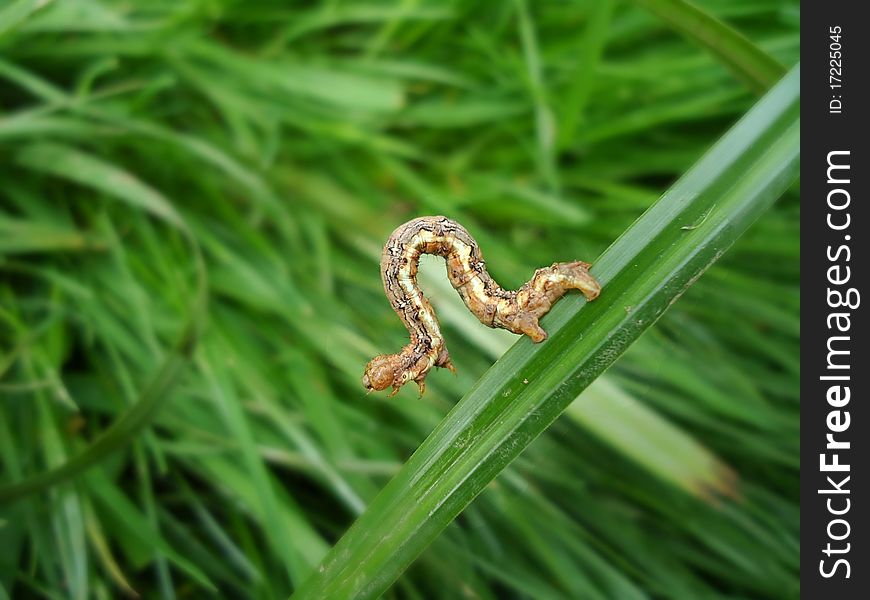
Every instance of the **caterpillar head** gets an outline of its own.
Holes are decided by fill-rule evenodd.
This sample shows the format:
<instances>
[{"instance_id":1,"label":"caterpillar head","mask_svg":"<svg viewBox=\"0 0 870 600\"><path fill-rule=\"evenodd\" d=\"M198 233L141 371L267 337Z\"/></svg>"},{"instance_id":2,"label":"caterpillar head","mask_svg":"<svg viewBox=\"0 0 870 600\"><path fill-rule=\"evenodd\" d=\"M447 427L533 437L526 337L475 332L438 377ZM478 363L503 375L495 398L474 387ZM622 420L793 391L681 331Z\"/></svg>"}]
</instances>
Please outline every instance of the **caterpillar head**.
<instances>
[{"instance_id":1,"label":"caterpillar head","mask_svg":"<svg viewBox=\"0 0 870 600\"><path fill-rule=\"evenodd\" d=\"M396 354L375 356L367 365L362 378L362 383L367 391L380 391L392 386L397 390L402 385L408 381L408 372L403 370L403 361L400 355Z\"/></svg>"}]
</instances>

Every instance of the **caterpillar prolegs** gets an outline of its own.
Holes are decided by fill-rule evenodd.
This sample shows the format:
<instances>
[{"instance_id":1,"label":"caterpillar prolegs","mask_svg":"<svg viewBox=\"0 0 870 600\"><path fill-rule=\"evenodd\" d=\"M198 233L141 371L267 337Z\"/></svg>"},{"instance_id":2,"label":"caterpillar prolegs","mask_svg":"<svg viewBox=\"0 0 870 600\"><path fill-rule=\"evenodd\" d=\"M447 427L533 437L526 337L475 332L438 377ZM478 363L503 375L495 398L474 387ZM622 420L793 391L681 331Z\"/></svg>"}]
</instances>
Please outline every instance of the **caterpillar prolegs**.
<instances>
[{"instance_id":1,"label":"caterpillar prolegs","mask_svg":"<svg viewBox=\"0 0 870 600\"><path fill-rule=\"evenodd\" d=\"M598 296L601 286L588 271L589 263L578 261L554 264L537 270L531 280L515 291L504 290L488 274L479 246L465 228L455 221L443 216L419 217L398 227L390 236L384 248L381 260L381 274L386 294L393 308L409 331L410 341L399 353L375 356L367 365L362 380L363 385L368 391L393 388L391 396L396 394L402 385L410 381L417 382L421 396L425 389L425 378L433 366L454 370L433 308L418 286L417 275L419 259L423 253L446 258L448 278L470 311L486 326L506 329L514 333L527 335L536 343L547 339L547 334L537 322L568 289L579 289L590 302Z\"/></svg>"}]
</instances>

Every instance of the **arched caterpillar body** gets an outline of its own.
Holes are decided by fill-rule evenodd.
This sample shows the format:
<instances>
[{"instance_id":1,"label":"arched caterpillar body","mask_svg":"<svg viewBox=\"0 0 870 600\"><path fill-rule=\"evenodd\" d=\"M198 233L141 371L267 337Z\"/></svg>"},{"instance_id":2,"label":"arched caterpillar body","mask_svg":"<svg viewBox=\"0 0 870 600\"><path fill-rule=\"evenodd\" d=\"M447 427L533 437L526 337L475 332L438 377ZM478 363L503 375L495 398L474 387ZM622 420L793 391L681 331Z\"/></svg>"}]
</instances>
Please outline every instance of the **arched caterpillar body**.
<instances>
[{"instance_id":1,"label":"arched caterpillar body","mask_svg":"<svg viewBox=\"0 0 870 600\"><path fill-rule=\"evenodd\" d=\"M442 215L414 219L398 227L390 236L384 248L381 260L381 273L385 292L393 308L409 331L411 341L398 353L375 356L366 367L362 382L368 391L393 387L392 397L406 382L415 381L423 394L425 377L434 365L454 370L433 308L418 286L417 275L419 259L422 254L432 254L446 258L448 278L470 311L485 325L527 335L535 342L542 342L548 335L537 322L568 289L579 289L589 301L595 299L600 291L600 285L588 271L590 264L580 261L559 263L537 270L531 280L514 292L501 288L488 273L478 244L462 225Z\"/></svg>"}]
</instances>

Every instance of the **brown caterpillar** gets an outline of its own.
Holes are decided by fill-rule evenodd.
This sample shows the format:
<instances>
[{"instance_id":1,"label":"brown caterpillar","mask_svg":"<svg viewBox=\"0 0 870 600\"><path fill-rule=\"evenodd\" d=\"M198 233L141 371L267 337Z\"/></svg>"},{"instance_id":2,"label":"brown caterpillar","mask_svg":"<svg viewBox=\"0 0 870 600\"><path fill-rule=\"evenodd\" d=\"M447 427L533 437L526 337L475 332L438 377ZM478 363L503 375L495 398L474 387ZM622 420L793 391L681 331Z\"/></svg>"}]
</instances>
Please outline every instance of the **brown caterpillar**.
<instances>
[{"instance_id":1,"label":"brown caterpillar","mask_svg":"<svg viewBox=\"0 0 870 600\"><path fill-rule=\"evenodd\" d=\"M527 335L536 343L547 339L547 334L537 322L568 289L579 289L590 302L598 296L601 286L588 271L590 264L580 261L561 263L537 270L531 280L515 291L504 290L489 276L478 244L462 225L444 216L431 216L414 219L398 227L390 236L383 250L381 261L381 273L385 291L390 303L410 333L410 342L399 353L375 356L366 367L361 383L369 391L393 387L392 397L407 381L416 381L422 395L425 390L425 377L434 365L454 371L433 307L423 295L417 283L419 256L425 253L446 258L448 277L470 311L485 325Z\"/></svg>"}]
</instances>

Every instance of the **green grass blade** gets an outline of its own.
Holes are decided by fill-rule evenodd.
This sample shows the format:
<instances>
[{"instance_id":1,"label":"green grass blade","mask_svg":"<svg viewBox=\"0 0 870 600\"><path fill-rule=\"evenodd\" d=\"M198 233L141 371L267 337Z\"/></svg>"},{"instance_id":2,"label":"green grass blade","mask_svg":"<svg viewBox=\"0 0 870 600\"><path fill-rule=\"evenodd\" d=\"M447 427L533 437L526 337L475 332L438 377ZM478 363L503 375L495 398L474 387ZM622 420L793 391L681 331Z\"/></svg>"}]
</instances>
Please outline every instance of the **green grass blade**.
<instances>
[{"instance_id":1,"label":"green grass blade","mask_svg":"<svg viewBox=\"0 0 870 600\"><path fill-rule=\"evenodd\" d=\"M92 443L78 454L57 467L24 480L0 487L0 505L28 496L74 477L98 462L110 457L114 452L132 442L143 428L149 424L171 389L178 381L187 364L187 359L195 346L197 335L197 325L191 325L184 333L178 345L166 359L134 405L126 411Z\"/></svg>"},{"instance_id":2,"label":"green grass blade","mask_svg":"<svg viewBox=\"0 0 870 600\"><path fill-rule=\"evenodd\" d=\"M712 15L684 0L635 0L640 4L674 28L709 51L719 59L755 92L762 93L768 89L782 77L787 69L740 33Z\"/></svg>"},{"instance_id":3,"label":"green grass blade","mask_svg":"<svg viewBox=\"0 0 870 600\"><path fill-rule=\"evenodd\" d=\"M184 230L183 221L170 202L158 192L140 181L127 172L103 161L96 157L64 145L49 143L37 143L23 148L18 155L18 163L24 167L74 181L114 196L134 207L142 209L164 220L177 228Z\"/></svg>"},{"instance_id":4,"label":"green grass blade","mask_svg":"<svg viewBox=\"0 0 870 600\"><path fill-rule=\"evenodd\" d=\"M375 598L382 594L432 541L491 481L562 413L574 398L611 364L781 195L797 176L799 160L799 67L794 68L658 201L599 258L592 270L603 284L602 297L587 306L579 299L560 302L542 323L551 335L546 343L535 345L521 339L486 373L444 419L347 532L293 597L299 600L314 598Z\"/></svg>"},{"instance_id":5,"label":"green grass blade","mask_svg":"<svg viewBox=\"0 0 870 600\"><path fill-rule=\"evenodd\" d=\"M636 396L625 391L609 373L598 378L577 397L564 412L567 417L656 476L697 497L707 499L735 494L736 481L732 470L699 442L642 402L643 396ZM430 265L422 264L417 276L421 286L437 309L441 323L463 333L495 360L507 351L516 340L515 335L503 330L487 330L479 327L476 317L469 312L441 271L439 261L428 261Z\"/></svg>"},{"instance_id":6,"label":"green grass blade","mask_svg":"<svg viewBox=\"0 0 870 600\"><path fill-rule=\"evenodd\" d=\"M50 0L17 0L0 9L0 37L14 28L24 21L32 14L49 4Z\"/></svg>"},{"instance_id":7,"label":"green grass blade","mask_svg":"<svg viewBox=\"0 0 870 600\"><path fill-rule=\"evenodd\" d=\"M654 475L697 497L711 501L720 496L735 496L737 492L735 473L693 438L661 417L620 387L609 376L602 376L586 389L565 411L566 416L621 452Z\"/></svg>"},{"instance_id":8,"label":"green grass blade","mask_svg":"<svg viewBox=\"0 0 870 600\"><path fill-rule=\"evenodd\" d=\"M108 194L133 207L147 212L179 230L189 243L194 260L196 279L195 288L178 341L168 351L154 374L143 388L136 402L125 411L89 445L77 454L58 466L20 481L0 486L0 505L17 500L72 478L130 443L152 420L184 373L201 335L208 299L206 267L197 241L190 233L186 224L168 200L127 173L94 157L57 144L43 144L26 147L19 156L22 165L70 179Z\"/></svg>"},{"instance_id":9,"label":"green grass blade","mask_svg":"<svg viewBox=\"0 0 870 600\"><path fill-rule=\"evenodd\" d=\"M93 250L100 247L99 241L92 236L68 227L61 227L53 224L43 223L35 223L17 219L7 219L0 215L0 255L8 255L30 253L67 251L71 252Z\"/></svg>"}]
</instances>

